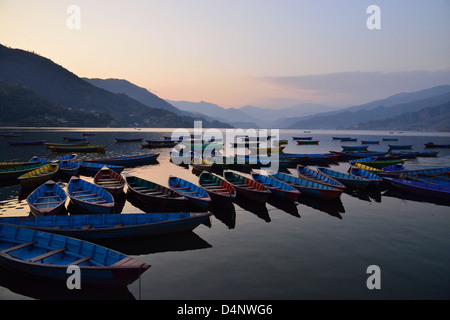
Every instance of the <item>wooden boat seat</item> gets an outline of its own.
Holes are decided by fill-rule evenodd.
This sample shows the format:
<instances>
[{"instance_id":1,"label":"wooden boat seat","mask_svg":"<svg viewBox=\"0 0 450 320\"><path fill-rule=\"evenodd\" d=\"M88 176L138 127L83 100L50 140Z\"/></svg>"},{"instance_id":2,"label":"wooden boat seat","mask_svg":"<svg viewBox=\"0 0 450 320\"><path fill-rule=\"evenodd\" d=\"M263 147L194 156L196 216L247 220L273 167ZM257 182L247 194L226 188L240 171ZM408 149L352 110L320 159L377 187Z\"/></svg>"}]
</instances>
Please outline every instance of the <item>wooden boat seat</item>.
<instances>
[{"instance_id":1,"label":"wooden boat seat","mask_svg":"<svg viewBox=\"0 0 450 320\"><path fill-rule=\"evenodd\" d=\"M60 196L59 196L55 194L55 195L52 196L38 197L35 199L46 199L53 198L57 198L61 199Z\"/></svg>"},{"instance_id":2,"label":"wooden boat seat","mask_svg":"<svg viewBox=\"0 0 450 320\"><path fill-rule=\"evenodd\" d=\"M8 248L1 251L1 252L6 254L7 253L23 248L30 246L36 243L36 241L32 241L30 242L24 243Z\"/></svg>"},{"instance_id":3,"label":"wooden boat seat","mask_svg":"<svg viewBox=\"0 0 450 320\"><path fill-rule=\"evenodd\" d=\"M79 259L69 264L70 265L77 265L82 263L91 259L91 257L90 256L86 256L84 257Z\"/></svg>"},{"instance_id":4,"label":"wooden boat seat","mask_svg":"<svg viewBox=\"0 0 450 320\"><path fill-rule=\"evenodd\" d=\"M59 204L60 202L61 201L56 201L54 202L36 202L32 204L35 206L47 205L52 204Z\"/></svg>"},{"instance_id":5,"label":"wooden boat seat","mask_svg":"<svg viewBox=\"0 0 450 320\"><path fill-rule=\"evenodd\" d=\"M189 189L189 187L174 187L174 189L178 190L182 190Z\"/></svg>"},{"instance_id":6,"label":"wooden boat seat","mask_svg":"<svg viewBox=\"0 0 450 320\"><path fill-rule=\"evenodd\" d=\"M53 250L28 260L29 262L33 262L33 263L49 257L57 254L66 250L65 248L60 248Z\"/></svg>"},{"instance_id":7,"label":"wooden boat seat","mask_svg":"<svg viewBox=\"0 0 450 320\"><path fill-rule=\"evenodd\" d=\"M73 196L77 198L86 197L95 196L99 194L94 193L96 194L88 193L90 194L81 195ZM84 200L86 200L85 198Z\"/></svg>"},{"instance_id":8,"label":"wooden boat seat","mask_svg":"<svg viewBox=\"0 0 450 320\"><path fill-rule=\"evenodd\" d=\"M99 181L97 182L106 182L113 181L117 181L117 179L110 178L106 179L102 178L97 180Z\"/></svg>"}]
</instances>

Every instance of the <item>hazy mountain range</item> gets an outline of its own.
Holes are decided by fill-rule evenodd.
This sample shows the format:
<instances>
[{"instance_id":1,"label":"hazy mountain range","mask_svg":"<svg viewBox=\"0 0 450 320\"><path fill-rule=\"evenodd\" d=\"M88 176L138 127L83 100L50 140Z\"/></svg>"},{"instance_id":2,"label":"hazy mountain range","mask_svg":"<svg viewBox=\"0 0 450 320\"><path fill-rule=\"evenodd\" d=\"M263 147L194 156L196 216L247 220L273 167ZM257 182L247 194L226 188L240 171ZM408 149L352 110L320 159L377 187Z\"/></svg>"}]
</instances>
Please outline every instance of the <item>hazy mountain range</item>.
<instances>
[{"instance_id":1,"label":"hazy mountain range","mask_svg":"<svg viewBox=\"0 0 450 320\"><path fill-rule=\"evenodd\" d=\"M386 98L360 105L341 108L316 104L302 104L280 109L271 109L254 106L227 109L205 101L198 102L165 100L147 90L124 79L95 79L81 78L50 60L33 53L18 49L13 49L0 45L0 111L3 115L0 119L0 126L83 126L140 127L193 127L193 120L203 120L203 127L225 128L229 127L254 128L307 129L334 129L449 130L450 109L450 85L442 85L414 92L399 93Z\"/></svg>"}]
</instances>

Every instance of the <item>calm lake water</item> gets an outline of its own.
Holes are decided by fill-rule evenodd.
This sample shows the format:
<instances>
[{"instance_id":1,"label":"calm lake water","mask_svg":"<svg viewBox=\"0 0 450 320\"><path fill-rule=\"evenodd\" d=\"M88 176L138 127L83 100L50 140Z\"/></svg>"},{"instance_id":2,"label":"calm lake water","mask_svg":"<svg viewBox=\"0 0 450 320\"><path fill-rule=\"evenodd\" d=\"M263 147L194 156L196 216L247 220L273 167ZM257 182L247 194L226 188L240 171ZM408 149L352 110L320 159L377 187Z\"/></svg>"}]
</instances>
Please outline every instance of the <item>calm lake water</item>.
<instances>
[{"instance_id":1,"label":"calm lake water","mask_svg":"<svg viewBox=\"0 0 450 320\"><path fill-rule=\"evenodd\" d=\"M292 206L272 202L257 207L247 202L234 203L234 210L215 211L210 220L210 225L201 225L190 233L130 241L111 241L103 244L127 254L134 256L152 265L139 280L125 288L116 290L83 289L70 292L66 287L31 279L0 269L0 300L51 299L132 299L155 300L270 300L335 299L450 299L450 206L415 196L382 190L377 192L345 192L338 201L328 202L306 198ZM280 130L280 137L290 140L285 152L302 153L319 153L341 150L341 145L359 145L361 140L379 140L383 137L398 137L399 142L382 142L378 145L369 146L369 150L387 151L387 143L414 145L413 151L422 151L427 141L450 144L450 134L426 132L322 131ZM187 168L170 163L169 149L142 149L139 142L116 144L114 137L140 137L151 140L162 139L162 135L170 135L172 129L89 129L97 135L87 137L92 145L107 144L105 154L79 154L81 159L161 152L156 164L124 169L123 173L134 175L166 185L170 174L197 183L198 177L191 167ZM0 161L28 161L33 155L50 159L61 155L50 152L45 146L8 146L8 140L41 140L63 143L63 136L82 134L75 129L2 129L3 133L14 132L23 134L18 138L0 138ZM27 193L18 184L0 186L0 217L30 215L26 200ZM440 152L438 157L413 159L406 162L407 169L450 166L450 149L432 149ZM381 289L369 290L366 284L368 277L367 268L372 265L379 266ZM311 136L320 141L318 145L298 146L292 136ZM146 212L142 206L124 199L122 213ZM332 136L348 136L358 138L358 142L344 142L332 140ZM347 172L348 163L342 162L329 168L338 171ZM92 177L82 176L85 180L92 181Z\"/></svg>"}]
</instances>

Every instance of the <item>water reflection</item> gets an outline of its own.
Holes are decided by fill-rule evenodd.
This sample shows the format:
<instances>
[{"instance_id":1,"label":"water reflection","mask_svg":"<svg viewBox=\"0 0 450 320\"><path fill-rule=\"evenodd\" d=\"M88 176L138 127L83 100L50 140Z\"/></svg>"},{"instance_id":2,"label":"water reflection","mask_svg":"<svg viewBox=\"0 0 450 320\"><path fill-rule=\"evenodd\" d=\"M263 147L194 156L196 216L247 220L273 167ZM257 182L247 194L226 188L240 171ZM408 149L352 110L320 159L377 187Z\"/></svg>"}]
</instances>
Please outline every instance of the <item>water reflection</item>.
<instances>
[{"instance_id":1,"label":"water reflection","mask_svg":"<svg viewBox=\"0 0 450 320\"><path fill-rule=\"evenodd\" d=\"M316 199L312 197L299 197L298 202L307 206L326 213L332 216L337 218L342 219L341 213L345 213L345 209L342 202L340 198L332 200L325 201L320 199Z\"/></svg>"},{"instance_id":2,"label":"water reflection","mask_svg":"<svg viewBox=\"0 0 450 320\"><path fill-rule=\"evenodd\" d=\"M258 217L262 219L267 222L271 221L268 210L267 209L265 203L252 202L245 199L245 198L237 196L235 200L235 203L240 207L246 211L250 212L254 214Z\"/></svg>"},{"instance_id":3,"label":"water reflection","mask_svg":"<svg viewBox=\"0 0 450 320\"><path fill-rule=\"evenodd\" d=\"M276 208L286 212L287 213L295 217L296 217L300 218L300 215L298 211L297 202L287 201L284 200L277 197L270 197L268 201L268 205L269 204Z\"/></svg>"},{"instance_id":4,"label":"water reflection","mask_svg":"<svg viewBox=\"0 0 450 320\"><path fill-rule=\"evenodd\" d=\"M213 247L206 241L192 231L188 232L185 232L147 237L136 239L112 239L98 240L92 241L98 244L123 253L127 255L143 255L163 252L178 251L184 251L204 249Z\"/></svg>"},{"instance_id":5,"label":"water reflection","mask_svg":"<svg viewBox=\"0 0 450 320\"><path fill-rule=\"evenodd\" d=\"M409 201L419 202L423 202L432 203L438 205L446 206L450 206L450 199L437 198L415 194L408 193L399 191L394 189L390 189L385 192L381 195L384 197L396 198Z\"/></svg>"},{"instance_id":6,"label":"water reflection","mask_svg":"<svg viewBox=\"0 0 450 320\"><path fill-rule=\"evenodd\" d=\"M63 283L52 282L41 279L37 277L30 277L19 274L0 267L0 285L14 293L34 299L45 300L135 300L135 298L127 287L109 288L84 287L81 282L81 290L69 290L65 282Z\"/></svg>"},{"instance_id":7,"label":"water reflection","mask_svg":"<svg viewBox=\"0 0 450 320\"><path fill-rule=\"evenodd\" d=\"M236 211L234 206L233 204L230 206L212 206L211 211L215 217L223 223L230 229L234 229L236 224Z\"/></svg>"}]
</instances>

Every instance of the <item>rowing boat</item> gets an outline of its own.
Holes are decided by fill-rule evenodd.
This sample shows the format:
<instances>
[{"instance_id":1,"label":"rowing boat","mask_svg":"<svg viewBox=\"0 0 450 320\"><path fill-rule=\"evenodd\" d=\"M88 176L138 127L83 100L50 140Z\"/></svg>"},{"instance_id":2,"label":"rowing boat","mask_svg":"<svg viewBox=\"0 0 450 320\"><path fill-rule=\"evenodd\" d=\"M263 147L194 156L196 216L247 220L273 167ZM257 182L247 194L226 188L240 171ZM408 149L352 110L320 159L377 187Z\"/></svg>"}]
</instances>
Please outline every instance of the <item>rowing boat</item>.
<instances>
[{"instance_id":1,"label":"rowing boat","mask_svg":"<svg viewBox=\"0 0 450 320\"><path fill-rule=\"evenodd\" d=\"M409 192L417 194L424 196L429 196L442 198L447 200L450 199L450 186L438 184L419 181L406 180L402 179L390 178L384 177L383 181L387 182L392 187L400 189L403 191Z\"/></svg>"},{"instance_id":2,"label":"rowing boat","mask_svg":"<svg viewBox=\"0 0 450 320\"><path fill-rule=\"evenodd\" d=\"M253 201L261 203L265 203L268 199L271 194L270 190L262 184L254 180L241 175L229 170L224 170L223 173L224 178L236 189L237 195L239 197L246 198Z\"/></svg>"},{"instance_id":3,"label":"rowing boat","mask_svg":"<svg viewBox=\"0 0 450 320\"><path fill-rule=\"evenodd\" d=\"M126 142L140 142L144 139L142 138L114 138L117 143Z\"/></svg>"},{"instance_id":4,"label":"rowing boat","mask_svg":"<svg viewBox=\"0 0 450 320\"><path fill-rule=\"evenodd\" d=\"M43 232L49 232L79 239L91 241L99 240L120 239L132 239L178 233L191 231L201 224L207 222L212 213L208 212L199 213L183 212L178 213L131 213L95 215L84 215L24 217L12 217L0 218L0 223L26 228Z\"/></svg>"},{"instance_id":5,"label":"rowing boat","mask_svg":"<svg viewBox=\"0 0 450 320\"><path fill-rule=\"evenodd\" d=\"M378 140L374 141L368 140L362 140L361 143L364 144L378 144L381 142Z\"/></svg>"},{"instance_id":6,"label":"rowing boat","mask_svg":"<svg viewBox=\"0 0 450 320\"><path fill-rule=\"evenodd\" d=\"M80 168L80 164L79 163L66 160L63 160L58 164L59 168L59 172L66 175L67 176L73 176L78 174Z\"/></svg>"},{"instance_id":7,"label":"rowing boat","mask_svg":"<svg viewBox=\"0 0 450 320\"><path fill-rule=\"evenodd\" d=\"M168 182L171 189L177 192L188 199L191 204L200 209L204 210L208 208L211 204L212 200L208 193L201 187L195 184L180 178L174 176L170 176Z\"/></svg>"},{"instance_id":8,"label":"rowing boat","mask_svg":"<svg viewBox=\"0 0 450 320\"><path fill-rule=\"evenodd\" d=\"M124 166L129 167L155 163L160 153L154 154L145 154L133 156L129 156L112 158L102 158L90 160L85 160L85 162L94 163L100 163L105 165L109 165Z\"/></svg>"},{"instance_id":9,"label":"rowing boat","mask_svg":"<svg viewBox=\"0 0 450 320\"><path fill-rule=\"evenodd\" d=\"M158 141L152 140L146 140L146 144L140 145L144 148L170 148L175 146L179 143L178 141L166 140L156 140Z\"/></svg>"},{"instance_id":10,"label":"rowing boat","mask_svg":"<svg viewBox=\"0 0 450 320\"><path fill-rule=\"evenodd\" d=\"M341 142L353 141L357 141L357 138L341 138Z\"/></svg>"},{"instance_id":11,"label":"rowing boat","mask_svg":"<svg viewBox=\"0 0 450 320\"><path fill-rule=\"evenodd\" d=\"M215 174L203 170L199 177L199 185L209 194L213 201L221 204L230 205L236 196L236 191L231 183Z\"/></svg>"},{"instance_id":12,"label":"rowing boat","mask_svg":"<svg viewBox=\"0 0 450 320\"><path fill-rule=\"evenodd\" d=\"M364 149L366 152L369 146L365 146L361 145L359 146L341 146L344 151L363 151Z\"/></svg>"},{"instance_id":13,"label":"rowing boat","mask_svg":"<svg viewBox=\"0 0 450 320\"><path fill-rule=\"evenodd\" d=\"M288 184L281 181L265 175L254 172L251 172L252 178L257 182L263 185L270 190L272 194L278 197L285 199L289 201L296 201L301 193L300 191Z\"/></svg>"},{"instance_id":14,"label":"rowing boat","mask_svg":"<svg viewBox=\"0 0 450 320\"><path fill-rule=\"evenodd\" d=\"M297 140L297 145L318 145L319 143L319 141L317 140Z\"/></svg>"},{"instance_id":15,"label":"rowing boat","mask_svg":"<svg viewBox=\"0 0 450 320\"><path fill-rule=\"evenodd\" d=\"M375 186L379 186L381 184L382 180L379 176L373 173L363 169L357 167L353 167L353 166L349 168L349 174L353 176L367 179L371 181L371 185Z\"/></svg>"},{"instance_id":16,"label":"rowing boat","mask_svg":"<svg viewBox=\"0 0 450 320\"><path fill-rule=\"evenodd\" d=\"M30 194L27 198L27 202L33 214L39 216L52 215L56 215L62 213L65 208L65 204L67 196L64 190L57 184L52 180L50 180L41 185Z\"/></svg>"},{"instance_id":17,"label":"rowing boat","mask_svg":"<svg viewBox=\"0 0 450 320\"><path fill-rule=\"evenodd\" d=\"M80 166L81 171L85 172L83 173L93 174L95 175L99 170L105 166L118 173L120 173L126 168L123 166L119 166L108 164L88 162L82 161L77 161Z\"/></svg>"},{"instance_id":18,"label":"rowing boat","mask_svg":"<svg viewBox=\"0 0 450 320\"><path fill-rule=\"evenodd\" d=\"M203 158L198 158L196 157L192 159L191 163L193 167L193 169L199 172L207 171L211 171L214 164L208 161Z\"/></svg>"},{"instance_id":19,"label":"rowing boat","mask_svg":"<svg viewBox=\"0 0 450 320\"><path fill-rule=\"evenodd\" d=\"M404 159L379 159L376 157L369 157L367 158L363 158L349 161L350 164L360 163L374 168L381 168L397 164L403 164L408 160Z\"/></svg>"},{"instance_id":20,"label":"rowing boat","mask_svg":"<svg viewBox=\"0 0 450 320\"><path fill-rule=\"evenodd\" d=\"M317 169L324 174L325 174L340 182L346 186L352 188L363 189L367 188L370 184L370 180L360 177L353 176L345 173L334 171L330 169L322 167L318 167Z\"/></svg>"},{"instance_id":21,"label":"rowing boat","mask_svg":"<svg viewBox=\"0 0 450 320\"><path fill-rule=\"evenodd\" d=\"M122 175L105 166L105 167L101 168L94 177L94 183L98 186L107 191L113 196L117 196L122 193L125 185L125 180Z\"/></svg>"},{"instance_id":22,"label":"rowing boat","mask_svg":"<svg viewBox=\"0 0 450 320\"><path fill-rule=\"evenodd\" d=\"M6 224L0 224L0 264L9 270L30 276L42 278L66 284L70 275L69 265L79 267L81 286L106 287L121 287L129 285L138 279L141 274L147 270L150 266L144 262L111 249L82 240L52 233L39 231Z\"/></svg>"},{"instance_id":23,"label":"rowing boat","mask_svg":"<svg viewBox=\"0 0 450 320\"><path fill-rule=\"evenodd\" d=\"M5 180L15 179L20 176L28 172L45 165L45 163L39 163L41 162L37 163L28 163L24 165L13 167L9 167L1 169L0 170L0 181Z\"/></svg>"},{"instance_id":24,"label":"rowing boat","mask_svg":"<svg viewBox=\"0 0 450 320\"><path fill-rule=\"evenodd\" d=\"M31 141L9 141L8 143L13 146L20 145L40 145L44 144L46 140L35 140Z\"/></svg>"},{"instance_id":25,"label":"rowing boat","mask_svg":"<svg viewBox=\"0 0 450 320\"><path fill-rule=\"evenodd\" d=\"M160 184L130 175L126 175L125 178L127 185L127 193L133 196L141 202L160 208L163 210L184 210L188 201L188 199L177 192Z\"/></svg>"},{"instance_id":26,"label":"rowing boat","mask_svg":"<svg viewBox=\"0 0 450 320\"><path fill-rule=\"evenodd\" d=\"M341 189L345 189L345 185L327 175L309 168L302 165L297 165L297 171L299 178L300 178L327 185L334 188Z\"/></svg>"},{"instance_id":27,"label":"rowing boat","mask_svg":"<svg viewBox=\"0 0 450 320\"><path fill-rule=\"evenodd\" d=\"M69 141L80 141L87 140L87 137L85 136L76 136L72 137L63 137L64 140Z\"/></svg>"},{"instance_id":28,"label":"rowing boat","mask_svg":"<svg viewBox=\"0 0 450 320\"><path fill-rule=\"evenodd\" d=\"M59 168L57 163L51 163L42 166L26 173L25 173L17 178L22 187L26 187L28 188L37 186L53 178L58 172Z\"/></svg>"},{"instance_id":29,"label":"rowing boat","mask_svg":"<svg viewBox=\"0 0 450 320\"><path fill-rule=\"evenodd\" d=\"M61 147L65 147L80 146L84 146L89 145L89 142L87 141L76 141L78 142L70 143L48 143L46 142L45 144L47 147L48 148L52 146Z\"/></svg>"},{"instance_id":30,"label":"rowing boat","mask_svg":"<svg viewBox=\"0 0 450 320\"><path fill-rule=\"evenodd\" d=\"M1 162L0 165L0 170L7 169L16 168L29 165L31 163L29 162ZM37 161L34 163L42 163Z\"/></svg>"},{"instance_id":31,"label":"rowing boat","mask_svg":"<svg viewBox=\"0 0 450 320\"><path fill-rule=\"evenodd\" d=\"M386 141L398 141L398 138L384 138L381 140Z\"/></svg>"},{"instance_id":32,"label":"rowing boat","mask_svg":"<svg viewBox=\"0 0 450 320\"><path fill-rule=\"evenodd\" d=\"M285 173L278 172L270 176L288 184L300 191L304 195L322 199L327 200L332 200L338 198L342 193L344 189L339 189L331 187L327 185L299 178Z\"/></svg>"},{"instance_id":33,"label":"rowing boat","mask_svg":"<svg viewBox=\"0 0 450 320\"><path fill-rule=\"evenodd\" d=\"M59 146L49 145L51 146L46 146L51 150L57 152L104 152L107 147L106 145L73 145Z\"/></svg>"},{"instance_id":34,"label":"rowing boat","mask_svg":"<svg viewBox=\"0 0 450 320\"><path fill-rule=\"evenodd\" d=\"M340 152L334 151L330 151L331 153L339 155L339 159L343 160L356 159L370 157L380 157L385 156L387 152L364 151L351 152L351 151Z\"/></svg>"},{"instance_id":35,"label":"rowing boat","mask_svg":"<svg viewBox=\"0 0 450 320\"><path fill-rule=\"evenodd\" d=\"M429 143L425 143L425 147L428 148L450 148L450 144L435 144L432 142L427 142Z\"/></svg>"},{"instance_id":36,"label":"rowing boat","mask_svg":"<svg viewBox=\"0 0 450 320\"><path fill-rule=\"evenodd\" d=\"M414 145L396 145L388 144L389 148L392 150L410 149L412 149L412 146Z\"/></svg>"},{"instance_id":37,"label":"rowing boat","mask_svg":"<svg viewBox=\"0 0 450 320\"><path fill-rule=\"evenodd\" d=\"M293 137L293 140L312 140L313 137Z\"/></svg>"},{"instance_id":38,"label":"rowing boat","mask_svg":"<svg viewBox=\"0 0 450 320\"><path fill-rule=\"evenodd\" d=\"M388 166L382 168L382 171L387 172L397 172L404 171L405 169L405 167L401 164L396 164Z\"/></svg>"},{"instance_id":39,"label":"rowing boat","mask_svg":"<svg viewBox=\"0 0 450 320\"><path fill-rule=\"evenodd\" d=\"M67 192L72 203L73 204L83 210L87 213L99 214L103 214L114 213L115 208L114 205L114 198L110 193L94 184L87 181L81 179L75 176L73 176L70 180L67 188Z\"/></svg>"}]
</instances>

